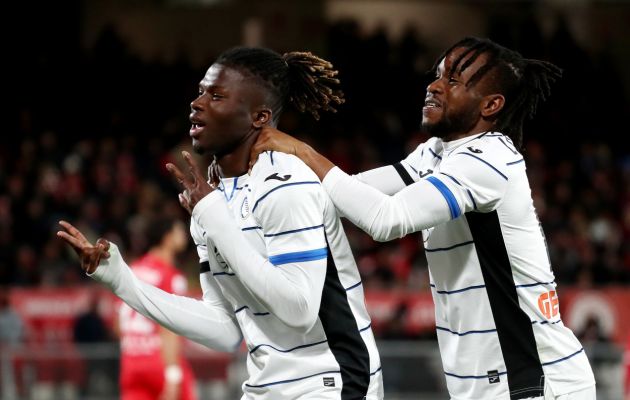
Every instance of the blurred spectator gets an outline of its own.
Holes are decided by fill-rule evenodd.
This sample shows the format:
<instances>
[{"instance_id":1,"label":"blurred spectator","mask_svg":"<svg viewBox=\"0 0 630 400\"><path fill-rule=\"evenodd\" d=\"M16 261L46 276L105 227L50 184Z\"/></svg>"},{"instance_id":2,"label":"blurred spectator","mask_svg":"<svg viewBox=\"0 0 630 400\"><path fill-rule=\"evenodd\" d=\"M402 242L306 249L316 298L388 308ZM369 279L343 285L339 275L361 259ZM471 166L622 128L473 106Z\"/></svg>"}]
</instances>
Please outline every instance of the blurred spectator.
<instances>
[{"instance_id":1,"label":"blurred spectator","mask_svg":"<svg viewBox=\"0 0 630 400\"><path fill-rule=\"evenodd\" d=\"M4 287L0 292L0 348L4 346L14 346L21 342L24 338L25 334L24 325L19 315L11 307L8 290Z\"/></svg>"},{"instance_id":2,"label":"blurred spectator","mask_svg":"<svg viewBox=\"0 0 630 400\"><path fill-rule=\"evenodd\" d=\"M76 318L73 331L73 337L75 344L79 345L79 350L83 356L83 360L86 366L86 378L81 387L81 394L85 397L96 395L100 393L111 393L115 383L110 379L111 371L116 371L117 368L116 363L111 357L102 357L98 351L99 347L112 341L113 336L111 331L99 313L99 298L94 294L89 300L88 308Z\"/></svg>"},{"instance_id":3,"label":"blurred spectator","mask_svg":"<svg viewBox=\"0 0 630 400\"><path fill-rule=\"evenodd\" d=\"M99 302L98 297L94 296L90 298L89 305L86 311L77 316L74 326L73 335L74 342L80 344L85 344L104 343L110 341L112 337L110 330L99 313Z\"/></svg>"}]
</instances>

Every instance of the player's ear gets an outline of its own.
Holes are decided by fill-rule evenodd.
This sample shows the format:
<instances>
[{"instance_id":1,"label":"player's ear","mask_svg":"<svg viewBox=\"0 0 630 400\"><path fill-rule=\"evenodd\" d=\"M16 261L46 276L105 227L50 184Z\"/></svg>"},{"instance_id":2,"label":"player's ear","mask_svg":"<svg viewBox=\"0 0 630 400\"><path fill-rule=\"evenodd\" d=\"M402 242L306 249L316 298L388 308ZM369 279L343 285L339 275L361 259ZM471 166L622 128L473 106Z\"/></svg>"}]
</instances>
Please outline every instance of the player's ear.
<instances>
[{"instance_id":1,"label":"player's ear","mask_svg":"<svg viewBox=\"0 0 630 400\"><path fill-rule=\"evenodd\" d=\"M505 97L500 94L491 94L484 97L481 104L481 113L482 117L487 118L495 116L504 106L505 102Z\"/></svg>"},{"instance_id":2,"label":"player's ear","mask_svg":"<svg viewBox=\"0 0 630 400\"><path fill-rule=\"evenodd\" d=\"M259 109L253 113L252 124L254 128L261 128L266 125L271 121L272 115L272 111L269 109Z\"/></svg>"}]
</instances>

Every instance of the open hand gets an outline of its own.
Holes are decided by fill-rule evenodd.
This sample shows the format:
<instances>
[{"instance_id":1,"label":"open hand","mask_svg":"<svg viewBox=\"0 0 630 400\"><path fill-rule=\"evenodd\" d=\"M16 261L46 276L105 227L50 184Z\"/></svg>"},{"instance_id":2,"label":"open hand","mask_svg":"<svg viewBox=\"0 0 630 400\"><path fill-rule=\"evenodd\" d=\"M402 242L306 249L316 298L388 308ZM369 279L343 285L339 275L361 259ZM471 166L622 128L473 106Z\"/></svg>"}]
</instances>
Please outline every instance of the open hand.
<instances>
[{"instance_id":1,"label":"open hand","mask_svg":"<svg viewBox=\"0 0 630 400\"><path fill-rule=\"evenodd\" d=\"M60 221L59 224L66 230L58 231L56 235L66 241L72 247L79 257L82 269L89 274L92 274L97 268L101 259L106 259L110 257L109 251L110 245L109 241L102 238L98 239L95 245L92 245L79 230L69 223L65 221Z\"/></svg>"},{"instance_id":2,"label":"open hand","mask_svg":"<svg viewBox=\"0 0 630 400\"><path fill-rule=\"evenodd\" d=\"M297 139L277 129L267 126L263 126L260 133L250 151L249 167L250 171L254 164L255 164L260 153L272 150L298 156L298 149L305 144Z\"/></svg>"},{"instance_id":3,"label":"open hand","mask_svg":"<svg viewBox=\"0 0 630 400\"><path fill-rule=\"evenodd\" d=\"M178 195L180 204L191 214L193 209L198 202L214 190L214 187L210 185L188 152L182 151L183 157L188 165L189 169L188 174L184 174L177 166L171 163L166 163L166 168L177 180L184 190Z\"/></svg>"}]
</instances>

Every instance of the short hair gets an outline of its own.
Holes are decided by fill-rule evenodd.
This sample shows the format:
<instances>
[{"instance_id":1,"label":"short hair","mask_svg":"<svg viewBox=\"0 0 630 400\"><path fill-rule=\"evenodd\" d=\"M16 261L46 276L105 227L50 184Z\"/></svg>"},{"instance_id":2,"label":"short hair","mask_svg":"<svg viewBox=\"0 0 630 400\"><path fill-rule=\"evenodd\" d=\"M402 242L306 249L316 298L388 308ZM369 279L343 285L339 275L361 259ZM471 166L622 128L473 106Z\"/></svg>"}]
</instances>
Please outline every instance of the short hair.
<instances>
[{"instance_id":1,"label":"short hair","mask_svg":"<svg viewBox=\"0 0 630 400\"><path fill-rule=\"evenodd\" d=\"M320 111L327 111L336 112L336 105L344 103L343 92L337 87L339 80L335 77L338 72L334 70L331 63L308 52L289 52L282 55L272 50L259 47L236 47L223 52L214 63L234 68L244 70L259 78L273 97L272 111L273 122L277 122L287 104L292 104L301 112L308 112L318 121Z\"/></svg>"},{"instance_id":2,"label":"short hair","mask_svg":"<svg viewBox=\"0 0 630 400\"><path fill-rule=\"evenodd\" d=\"M495 81L490 84L492 89L502 94L505 98L505 107L498 113L496 129L509 137L517 148L522 147L523 125L526 119L532 119L536 112L539 102L547 99L551 91L551 85L562 76L562 70L554 64L545 61L525 58L518 52L502 46L489 39L472 37L466 37L448 48L437 60L433 67L435 71L440 62L452 51L457 48L467 49L453 63L450 73L461 72L467 68L482 54L486 54L488 58L486 62L470 79L467 85L474 85L491 70L494 75ZM466 61L461 63L469 54L470 56Z\"/></svg>"}]
</instances>

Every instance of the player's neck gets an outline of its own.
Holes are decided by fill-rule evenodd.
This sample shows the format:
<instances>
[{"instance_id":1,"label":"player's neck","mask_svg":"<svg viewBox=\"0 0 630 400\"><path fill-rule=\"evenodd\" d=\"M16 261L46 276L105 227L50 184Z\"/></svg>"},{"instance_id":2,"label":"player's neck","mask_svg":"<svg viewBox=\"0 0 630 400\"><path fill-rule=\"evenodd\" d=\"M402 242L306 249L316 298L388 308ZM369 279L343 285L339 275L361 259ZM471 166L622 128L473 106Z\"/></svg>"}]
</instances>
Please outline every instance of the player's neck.
<instances>
[{"instance_id":1,"label":"player's neck","mask_svg":"<svg viewBox=\"0 0 630 400\"><path fill-rule=\"evenodd\" d=\"M236 177L246 174L248 170L248 165L251 148L255 142L261 130L256 130L249 135L231 152L217 158L217 161L221 177L227 178Z\"/></svg>"}]
</instances>

